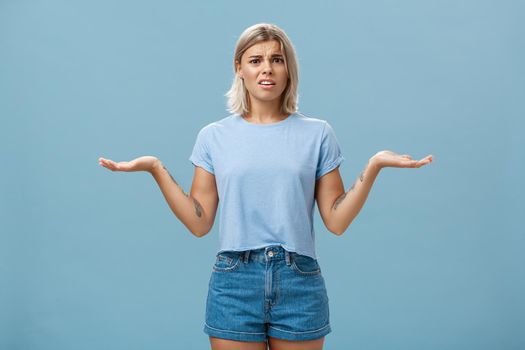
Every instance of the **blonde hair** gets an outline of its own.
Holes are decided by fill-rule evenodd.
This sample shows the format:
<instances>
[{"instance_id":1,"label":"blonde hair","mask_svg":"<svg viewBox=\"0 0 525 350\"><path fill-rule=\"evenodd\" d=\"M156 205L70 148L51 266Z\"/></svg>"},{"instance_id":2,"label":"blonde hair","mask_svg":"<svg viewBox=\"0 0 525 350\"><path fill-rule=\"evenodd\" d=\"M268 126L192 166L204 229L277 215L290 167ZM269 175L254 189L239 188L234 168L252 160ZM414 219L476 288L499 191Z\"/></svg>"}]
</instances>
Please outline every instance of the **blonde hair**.
<instances>
[{"instance_id":1,"label":"blonde hair","mask_svg":"<svg viewBox=\"0 0 525 350\"><path fill-rule=\"evenodd\" d=\"M236 61L241 62L241 58L247 49L256 44L263 41L274 40L278 41L284 58L286 70L288 74L288 80L287 85L281 96L281 112L284 114L290 114L296 112L298 107L298 65L295 50L291 42L285 32L274 24L260 23L251 26L244 30L236 44L233 62L234 76L231 88L225 95L228 99L228 111L232 113L244 114L249 112L249 105L248 92L243 81L237 73L236 65Z\"/></svg>"}]
</instances>

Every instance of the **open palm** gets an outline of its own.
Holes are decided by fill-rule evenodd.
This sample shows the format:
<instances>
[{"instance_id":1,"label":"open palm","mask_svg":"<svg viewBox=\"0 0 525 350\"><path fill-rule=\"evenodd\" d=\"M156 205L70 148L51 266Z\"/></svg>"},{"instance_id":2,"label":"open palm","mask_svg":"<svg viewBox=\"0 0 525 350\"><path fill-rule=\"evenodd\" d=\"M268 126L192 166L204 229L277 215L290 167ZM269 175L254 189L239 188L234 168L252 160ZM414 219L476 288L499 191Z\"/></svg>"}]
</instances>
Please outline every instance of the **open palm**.
<instances>
[{"instance_id":1,"label":"open palm","mask_svg":"<svg viewBox=\"0 0 525 350\"><path fill-rule=\"evenodd\" d=\"M382 168L385 167L413 168L418 168L424 165L431 163L433 159L433 155L429 155L419 160L413 160L411 156L406 154L400 155L392 151L386 150L377 153L373 158L377 165Z\"/></svg>"},{"instance_id":2,"label":"open palm","mask_svg":"<svg viewBox=\"0 0 525 350\"><path fill-rule=\"evenodd\" d=\"M158 158L151 156L143 156L135 159L131 161L126 161L116 162L112 160L103 158L99 158L99 164L113 171L124 171L128 172L137 171L147 171L151 172L155 165L157 165L159 161Z\"/></svg>"}]
</instances>

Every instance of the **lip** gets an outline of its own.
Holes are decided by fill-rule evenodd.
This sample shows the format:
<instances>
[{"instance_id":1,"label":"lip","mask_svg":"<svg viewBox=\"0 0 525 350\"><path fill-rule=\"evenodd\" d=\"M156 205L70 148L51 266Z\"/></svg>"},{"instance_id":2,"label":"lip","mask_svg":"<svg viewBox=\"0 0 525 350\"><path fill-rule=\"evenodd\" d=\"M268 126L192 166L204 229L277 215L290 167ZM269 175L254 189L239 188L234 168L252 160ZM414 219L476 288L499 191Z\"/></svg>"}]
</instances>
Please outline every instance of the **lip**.
<instances>
[{"instance_id":1,"label":"lip","mask_svg":"<svg viewBox=\"0 0 525 350\"><path fill-rule=\"evenodd\" d=\"M258 84L261 84L263 82L269 82L274 85L276 84L274 80L270 79L262 79L258 81Z\"/></svg>"},{"instance_id":2,"label":"lip","mask_svg":"<svg viewBox=\"0 0 525 350\"><path fill-rule=\"evenodd\" d=\"M259 84L259 87L263 89L270 89L275 88L276 85L263 85Z\"/></svg>"},{"instance_id":3,"label":"lip","mask_svg":"<svg viewBox=\"0 0 525 350\"><path fill-rule=\"evenodd\" d=\"M274 81L270 79L260 79L262 80L258 81L258 85L263 89L271 89L275 87L276 85L275 81ZM260 84L263 82L269 82L273 85L270 85Z\"/></svg>"}]
</instances>

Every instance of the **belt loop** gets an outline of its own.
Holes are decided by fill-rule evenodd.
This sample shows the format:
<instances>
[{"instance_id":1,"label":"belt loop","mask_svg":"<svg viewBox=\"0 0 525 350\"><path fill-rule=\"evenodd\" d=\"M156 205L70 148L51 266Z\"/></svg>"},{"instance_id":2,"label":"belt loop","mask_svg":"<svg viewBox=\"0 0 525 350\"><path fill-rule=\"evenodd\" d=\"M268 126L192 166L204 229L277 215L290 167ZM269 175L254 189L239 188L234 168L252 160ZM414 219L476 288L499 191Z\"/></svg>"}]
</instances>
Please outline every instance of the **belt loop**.
<instances>
[{"instance_id":1,"label":"belt loop","mask_svg":"<svg viewBox=\"0 0 525 350\"><path fill-rule=\"evenodd\" d=\"M250 250L248 250L244 252L244 263L248 263L249 262L249 258Z\"/></svg>"},{"instance_id":2,"label":"belt loop","mask_svg":"<svg viewBox=\"0 0 525 350\"><path fill-rule=\"evenodd\" d=\"M290 254L286 249L285 251L285 257L286 263L289 267L291 265L290 258Z\"/></svg>"}]
</instances>

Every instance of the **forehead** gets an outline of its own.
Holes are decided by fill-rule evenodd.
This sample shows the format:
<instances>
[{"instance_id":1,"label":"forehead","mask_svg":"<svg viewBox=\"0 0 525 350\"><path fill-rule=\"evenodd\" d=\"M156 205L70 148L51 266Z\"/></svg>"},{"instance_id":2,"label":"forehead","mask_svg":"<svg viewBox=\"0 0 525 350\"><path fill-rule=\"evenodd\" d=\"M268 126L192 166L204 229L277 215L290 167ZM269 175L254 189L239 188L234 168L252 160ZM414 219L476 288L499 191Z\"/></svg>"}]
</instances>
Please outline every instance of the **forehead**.
<instances>
[{"instance_id":1,"label":"forehead","mask_svg":"<svg viewBox=\"0 0 525 350\"><path fill-rule=\"evenodd\" d=\"M280 43L276 40L272 40L268 41L265 41L259 42L255 44L250 47L245 51L245 55L249 56L252 55L263 55L282 54L280 46Z\"/></svg>"}]
</instances>

